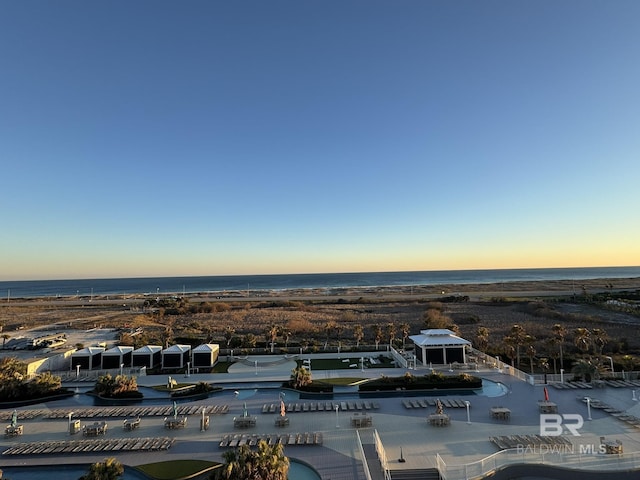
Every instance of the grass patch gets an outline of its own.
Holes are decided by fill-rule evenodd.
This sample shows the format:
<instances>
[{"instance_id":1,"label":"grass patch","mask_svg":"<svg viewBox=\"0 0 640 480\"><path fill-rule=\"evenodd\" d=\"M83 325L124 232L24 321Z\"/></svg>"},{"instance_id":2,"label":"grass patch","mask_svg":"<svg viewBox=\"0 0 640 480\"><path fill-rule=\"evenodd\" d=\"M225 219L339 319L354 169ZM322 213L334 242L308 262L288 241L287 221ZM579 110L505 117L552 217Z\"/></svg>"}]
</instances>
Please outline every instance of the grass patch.
<instances>
[{"instance_id":1,"label":"grass patch","mask_svg":"<svg viewBox=\"0 0 640 480\"><path fill-rule=\"evenodd\" d=\"M220 463L201 460L176 460L146 464L135 467L147 475L157 480L173 480L188 477L220 466Z\"/></svg>"}]
</instances>

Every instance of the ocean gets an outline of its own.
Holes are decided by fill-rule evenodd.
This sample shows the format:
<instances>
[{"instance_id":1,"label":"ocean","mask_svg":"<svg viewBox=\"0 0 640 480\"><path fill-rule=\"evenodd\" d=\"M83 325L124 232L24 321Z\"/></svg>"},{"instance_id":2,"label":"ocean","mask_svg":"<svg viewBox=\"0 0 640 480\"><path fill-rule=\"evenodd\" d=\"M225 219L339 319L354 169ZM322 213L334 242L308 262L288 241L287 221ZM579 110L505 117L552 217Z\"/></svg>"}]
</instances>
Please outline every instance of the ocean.
<instances>
[{"instance_id":1,"label":"ocean","mask_svg":"<svg viewBox=\"0 0 640 480\"><path fill-rule=\"evenodd\" d=\"M185 294L201 292L251 291L273 291L295 289L327 289L357 287L401 286L502 283L522 281L579 280L606 278L640 278L640 267L631 267L611 267L473 270L431 271L349 273L286 274L260 275L124 278L12 281L0 281L0 298L67 297L97 295L166 294Z\"/></svg>"}]
</instances>

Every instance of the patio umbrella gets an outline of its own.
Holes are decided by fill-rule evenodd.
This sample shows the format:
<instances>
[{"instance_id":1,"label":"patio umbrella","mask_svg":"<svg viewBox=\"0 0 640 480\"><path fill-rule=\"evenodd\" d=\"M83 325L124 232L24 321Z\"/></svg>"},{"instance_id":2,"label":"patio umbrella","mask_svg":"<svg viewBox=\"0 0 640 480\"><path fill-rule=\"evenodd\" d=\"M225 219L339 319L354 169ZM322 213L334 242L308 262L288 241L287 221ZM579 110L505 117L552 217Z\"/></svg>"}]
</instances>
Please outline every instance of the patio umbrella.
<instances>
[{"instance_id":1,"label":"patio umbrella","mask_svg":"<svg viewBox=\"0 0 640 480\"><path fill-rule=\"evenodd\" d=\"M14 410L12 415L11 422L11 426L13 427L17 426L17 421L18 415L17 417L17 412L18 411Z\"/></svg>"},{"instance_id":2,"label":"patio umbrella","mask_svg":"<svg viewBox=\"0 0 640 480\"><path fill-rule=\"evenodd\" d=\"M286 410L285 405L282 399L280 401L280 416L283 417L286 415Z\"/></svg>"},{"instance_id":3,"label":"patio umbrella","mask_svg":"<svg viewBox=\"0 0 640 480\"><path fill-rule=\"evenodd\" d=\"M546 387L544 387L544 398L547 403L549 400L549 396L548 391Z\"/></svg>"}]
</instances>

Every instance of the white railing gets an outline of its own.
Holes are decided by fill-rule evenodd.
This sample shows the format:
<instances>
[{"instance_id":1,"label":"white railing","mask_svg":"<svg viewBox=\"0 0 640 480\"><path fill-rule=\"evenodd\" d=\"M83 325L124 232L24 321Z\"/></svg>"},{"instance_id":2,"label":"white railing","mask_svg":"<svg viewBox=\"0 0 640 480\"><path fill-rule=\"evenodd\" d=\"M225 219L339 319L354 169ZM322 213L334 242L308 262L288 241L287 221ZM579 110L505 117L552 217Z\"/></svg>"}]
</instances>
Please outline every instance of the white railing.
<instances>
[{"instance_id":1,"label":"white railing","mask_svg":"<svg viewBox=\"0 0 640 480\"><path fill-rule=\"evenodd\" d=\"M377 454L380 461L381 465L384 475L385 480L391 480L391 477L386 456L385 450L377 430L374 429L373 435L374 437L374 442Z\"/></svg>"},{"instance_id":2,"label":"white railing","mask_svg":"<svg viewBox=\"0 0 640 480\"><path fill-rule=\"evenodd\" d=\"M472 463L457 465L447 465L440 456L436 454L436 465L443 480L468 480L482 477L498 469L515 464L540 464L578 470L597 470L608 471L631 470L640 468L640 452L610 455L598 453L598 445L584 445L581 450L579 446L577 453L570 446L566 452L544 451L533 452L527 449L512 449L499 452Z\"/></svg>"},{"instance_id":3,"label":"white railing","mask_svg":"<svg viewBox=\"0 0 640 480\"><path fill-rule=\"evenodd\" d=\"M370 471L364 450L359 432L360 431L356 430L356 437L360 454L361 454L362 458L363 469L367 480L372 480L371 472Z\"/></svg>"},{"instance_id":4,"label":"white railing","mask_svg":"<svg viewBox=\"0 0 640 480\"><path fill-rule=\"evenodd\" d=\"M514 377L533 385L535 384L535 380L533 376L515 368L497 358L480 351L472 347L468 347L467 353L474 357L475 362L480 366L495 368L500 371Z\"/></svg>"}]
</instances>

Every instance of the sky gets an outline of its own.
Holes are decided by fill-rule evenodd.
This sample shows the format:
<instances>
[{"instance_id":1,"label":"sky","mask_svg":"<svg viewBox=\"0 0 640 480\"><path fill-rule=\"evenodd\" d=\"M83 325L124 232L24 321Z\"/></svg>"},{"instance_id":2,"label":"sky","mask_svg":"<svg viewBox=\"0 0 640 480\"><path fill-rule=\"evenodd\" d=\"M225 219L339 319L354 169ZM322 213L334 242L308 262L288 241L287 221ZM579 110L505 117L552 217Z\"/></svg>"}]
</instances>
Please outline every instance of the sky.
<instances>
[{"instance_id":1,"label":"sky","mask_svg":"<svg viewBox=\"0 0 640 480\"><path fill-rule=\"evenodd\" d=\"M239 1L83 0L0 1L0 280L282 273L344 272L640 265L640 3L635 0L447 1L411 0Z\"/></svg>"}]
</instances>

